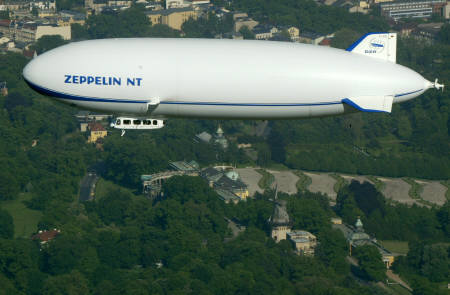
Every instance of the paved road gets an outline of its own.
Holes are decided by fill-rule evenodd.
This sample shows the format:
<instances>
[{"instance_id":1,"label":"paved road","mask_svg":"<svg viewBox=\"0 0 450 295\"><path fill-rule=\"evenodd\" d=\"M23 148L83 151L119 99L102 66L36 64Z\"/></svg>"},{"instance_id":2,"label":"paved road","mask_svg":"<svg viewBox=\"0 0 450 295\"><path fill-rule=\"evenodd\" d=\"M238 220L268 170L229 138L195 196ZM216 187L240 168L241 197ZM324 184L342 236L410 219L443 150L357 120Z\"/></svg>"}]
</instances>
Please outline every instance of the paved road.
<instances>
[{"instance_id":1,"label":"paved road","mask_svg":"<svg viewBox=\"0 0 450 295\"><path fill-rule=\"evenodd\" d=\"M98 176L93 172L88 172L83 178L80 183L80 188L79 201L82 202L87 201L92 199L91 195L91 191L93 191L98 180Z\"/></svg>"}]
</instances>

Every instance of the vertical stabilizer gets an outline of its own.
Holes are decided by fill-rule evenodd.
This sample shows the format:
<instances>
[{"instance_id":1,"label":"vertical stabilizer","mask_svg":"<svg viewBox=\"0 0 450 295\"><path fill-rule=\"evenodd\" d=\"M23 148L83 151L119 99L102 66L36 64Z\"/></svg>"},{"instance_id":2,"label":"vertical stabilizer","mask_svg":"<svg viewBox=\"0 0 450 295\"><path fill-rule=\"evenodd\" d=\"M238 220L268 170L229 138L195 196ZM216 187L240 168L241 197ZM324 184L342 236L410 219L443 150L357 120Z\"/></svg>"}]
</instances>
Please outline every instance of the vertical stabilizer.
<instances>
[{"instance_id":1,"label":"vertical stabilizer","mask_svg":"<svg viewBox=\"0 0 450 295\"><path fill-rule=\"evenodd\" d=\"M348 48L347 47L347 51L354 53L360 54L396 63L396 57L397 35L396 33L368 33L362 37Z\"/></svg>"}]
</instances>

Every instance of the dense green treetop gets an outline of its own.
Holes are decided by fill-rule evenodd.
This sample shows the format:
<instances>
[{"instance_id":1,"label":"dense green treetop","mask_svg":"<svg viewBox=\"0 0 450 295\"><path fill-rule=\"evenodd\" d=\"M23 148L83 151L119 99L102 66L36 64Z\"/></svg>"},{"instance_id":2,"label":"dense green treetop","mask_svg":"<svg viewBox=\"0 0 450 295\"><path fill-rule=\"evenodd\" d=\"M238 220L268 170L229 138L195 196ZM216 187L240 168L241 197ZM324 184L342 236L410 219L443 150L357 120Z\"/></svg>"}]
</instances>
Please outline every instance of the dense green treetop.
<instances>
[{"instance_id":1,"label":"dense green treetop","mask_svg":"<svg viewBox=\"0 0 450 295\"><path fill-rule=\"evenodd\" d=\"M7 211L0 208L0 238L7 239L12 239L14 235L14 225L13 220L11 216Z\"/></svg>"},{"instance_id":2,"label":"dense green treetop","mask_svg":"<svg viewBox=\"0 0 450 295\"><path fill-rule=\"evenodd\" d=\"M354 255L358 260L359 265L363 276L370 280L379 281L383 281L386 277L386 268L381 258L381 255L379 251L375 246L369 245L366 245L358 247L353 251Z\"/></svg>"}]
</instances>

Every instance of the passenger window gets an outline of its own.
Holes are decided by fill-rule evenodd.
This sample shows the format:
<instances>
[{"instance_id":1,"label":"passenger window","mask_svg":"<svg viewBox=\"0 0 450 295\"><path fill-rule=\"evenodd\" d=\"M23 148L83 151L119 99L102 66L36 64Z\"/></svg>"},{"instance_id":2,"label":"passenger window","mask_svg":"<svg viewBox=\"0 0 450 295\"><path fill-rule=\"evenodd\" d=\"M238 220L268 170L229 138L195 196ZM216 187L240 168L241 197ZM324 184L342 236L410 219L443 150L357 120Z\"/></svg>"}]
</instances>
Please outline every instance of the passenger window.
<instances>
[{"instance_id":1,"label":"passenger window","mask_svg":"<svg viewBox=\"0 0 450 295\"><path fill-rule=\"evenodd\" d=\"M116 125L121 125L121 120L119 119L116 120Z\"/></svg>"},{"instance_id":2,"label":"passenger window","mask_svg":"<svg viewBox=\"0 0 450 295\"><path fill-rule=\"evenodd\" d=\"M153 120L153 125L157 125L157 120Z\"/></svg>"},{"instance_id":3,"label":"passenger window","mask_svg":"<svg viewBox=\"0 0 450 295\"><path fill-rule=\"evenodd\" d=\"M133 123L135 125L140 125L141 123L141 121L139 120L134 120Z\"/></svg>"},{"instance_id":4,"label":"passenger window","mask_svg":"<svg viewBox=\"0 0 450 295\"><path fill-rule=\"evenodd\" d=\"M145 125L151 125L151 121L149 120L144 120L143 123Z\"/></svg>"},{"instance_id":5,"label":"passenger window","mask_svg":"<svg viewBox=\"0 0 450 295\"><path fill-rule=\"evenodd\" d=\"M123 123L125 125L130 125L131 124L131 120L124 120Z\"/></svg>"}]
</instances>

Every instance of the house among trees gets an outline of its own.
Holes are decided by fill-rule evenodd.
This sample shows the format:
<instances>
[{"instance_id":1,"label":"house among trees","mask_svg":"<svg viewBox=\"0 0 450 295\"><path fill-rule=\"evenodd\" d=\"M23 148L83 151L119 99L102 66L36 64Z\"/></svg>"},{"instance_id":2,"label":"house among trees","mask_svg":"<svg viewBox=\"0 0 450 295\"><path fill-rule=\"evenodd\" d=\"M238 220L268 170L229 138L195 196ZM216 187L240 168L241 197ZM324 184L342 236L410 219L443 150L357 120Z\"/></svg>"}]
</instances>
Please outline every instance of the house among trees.
<instances>
[{"instance_id":1,"label":"house among trees","mask_svg":"<svg viewBox=\"0 0 450 295\"><path fill-rule=\"evenodd\" d=\"M358 218L355 224L355 230L349 233L347 239L349 243L349 247L350 255L352 254L352 249L360 246L367 245L372 245L376 247L380 253L382 257L383 262L388 269L390 268L395 259L394 255L377 242L376 239L372 238L364 231L362 221Z\"/></svg>"},{"instance_id":2,"label":"house among trees","mask_svg":"<svg viewBox=\"0 0 450 295\"><path fill-rule=\"evenodd\" d=\"M274 210L272 215L269 219L269 223L271 226L271 236L277 243L281 241L287 239L292 242L295 249L295 252L299 255L304 255L313 256L315 252L315 248L317 245L317 240L316 236L307 231L301 230L292 230L292 222L290 219L286 209L286 200L276 200Z\"/></svg>"},{"instance_id":3,"label":"house among trees","mask_svg":"<svg viewBox=\"0 0 450 295\"><path fill-rule=\"evenodd\" d=\"M96 143L98 140L107 136L107 132L105 128L99 123L95 122L91 122L90 124L89 122L87 129L89 130L90 134L88 138L88 143Z\"/></svg>"},{"instance_id":4,"label":"house among trees","mask_svg":"<svg viewBox=\"0 0 450 295\"><path fill-rule=\"evenodd\" d=\"M39 230L39 232L37 234L33 235L31 239L33 240L37 240L39 241L41 246L42 246L46 244L50 241L54 239L55 237L61 233L61 231L55 228L52 230L43 230L45 231Z\"/></svg>"},{"instance_id":5,"label":"house among trees","mask_svg":"<svg viewBox=\"0 0 450 295\"><path fill-rule=\"evenodd\" d=\"M210 187L213 188L226 203L232 201L235 203L241 200L245 200L249 195L248 188L246 184L241 181L239 174L235 171L231 171L221 170L214 168L210 167L205 169L201 172L201 176L208 181Z\"/></svg>"},{"instance_id":6,"label":"house among trees","mask_svg":"<svg viewBox=\"0 0 450 295\"><path fill-rule=\"evenodd\" d=\"M0 92L2 96L7 96L8 94L8 89L6 85L6 82L0 82Z\"/></svg>"},{"instance_id":7,"label":"house among trees","mask_svg":"<svg viewBox=\"0 0 450 295\"><path fill-rule=\"evenodd\" d=\"M214 135L212 135L207 132L202 132L196 135L194 139L195 142L203 142L208 144L213 143L218 145L224 149L228 148L228 140L224 137L224 132L220 125Z\"/></svg>"},{"instance_id":8,"label":"house among trees","mask_svg":"<svg viewBox=\"0 0 450 295\"><path fill-rule=\"evenodd\" d=\"M292 226L292 222L290 221L289 216L286 209L286 200L276 200L274 210L272 215L269 219L269 223L271 226L271 236L277 243L282 240L285 240L287 233L291 231Z\"/></svg>"},{"instance_id":9,"label":"house among trees","mask_svg":"<svg viewBox=\"0 0 450 295\"><path fill-rule=\"evenodd\" d=\"M317 247L317 240L316 236L311 233L307 231L299 230L294 230L287 233L288 239L289 240L294 244L295 250L298 255L314 256L315 250L316 245Z\"/></svg>"}]
</instances>

